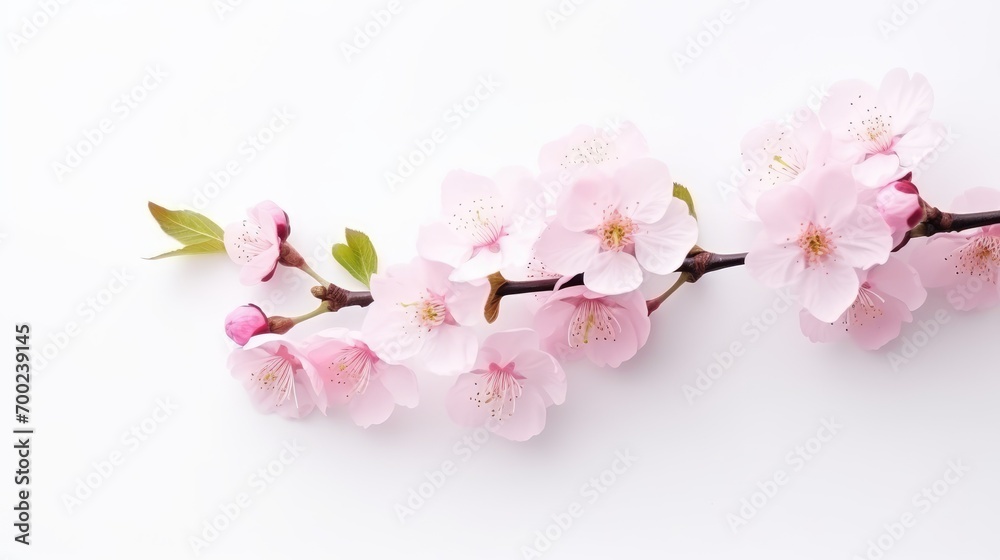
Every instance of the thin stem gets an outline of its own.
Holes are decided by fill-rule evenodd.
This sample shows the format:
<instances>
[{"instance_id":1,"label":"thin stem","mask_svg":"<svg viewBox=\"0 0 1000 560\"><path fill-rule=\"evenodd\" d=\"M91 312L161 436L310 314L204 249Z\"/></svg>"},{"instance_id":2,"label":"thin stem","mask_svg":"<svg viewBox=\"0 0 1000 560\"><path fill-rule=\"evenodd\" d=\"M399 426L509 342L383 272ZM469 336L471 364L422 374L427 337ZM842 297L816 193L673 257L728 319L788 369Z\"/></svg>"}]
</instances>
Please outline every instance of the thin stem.
<instances>
[{"instance_id":1,"label":"thin stem","mask_svg":"<svg viewBox=\"0 0 1000 560\"><path fill-rule=\"evenodd\" d=\"M647 301L647 312L650 316L665 301L683 285L691 281L692 275L686 272L681 274L674 284L658 297Z\"/></svg>"},{"instance_id":2,"label":"thin stem","mask_svg":"<svg viewBox=\"0 0 1000 560\"><path fill-rule=\"evenodd\" d=\"M297 324L317 316L331 311L328 305L324 303L314 310L308 313L295 317L290 318L293 323Z\"/></svg>"},{"instance_id":3,"label":"thin stem","mask_svg":"<svg viewBox=\"0 0 1000 560\"><path fill-rule=\"evenodd\" d=\"M309 275L319 283L319 285L324 286L331 284L312 269L308 264L302 263L298 268Z\"/></svg>"}]
</instances>

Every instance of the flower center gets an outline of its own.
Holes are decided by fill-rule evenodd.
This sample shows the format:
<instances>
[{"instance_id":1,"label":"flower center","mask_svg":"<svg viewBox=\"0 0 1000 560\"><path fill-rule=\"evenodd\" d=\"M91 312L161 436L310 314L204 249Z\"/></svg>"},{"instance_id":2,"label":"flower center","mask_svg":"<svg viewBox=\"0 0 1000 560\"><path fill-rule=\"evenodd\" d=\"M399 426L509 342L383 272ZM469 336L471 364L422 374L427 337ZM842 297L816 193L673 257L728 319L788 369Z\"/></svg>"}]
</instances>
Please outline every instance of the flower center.
<instances>
[{"instance_id":1,"label":"flower center","mask_svg":"<svg viewBox=\"0 0 1000 560\"><path fill-rule=\"evenodd\" d=\"M487 248L494 251L499 250L497 243L505 234L502 215L505 206L503 202L491 196L485 196L468 202L459 204L459 209L448 220L449 226L455 231L467 239L476 249Z\"/></svg>"},{"instance_id":2,"label":"flower center","mask_svg":"<svg viewBox=\"0 0 1000 560\"><path fill-rule=\"evenodd\" d=\"M343 350L328 367L334 376L329 380L339 385L346 385L350 393L360 394L364 393L368 386L377 360L371 353L362 348L354 347Z\"/></svg>"},{"instance_id":3,"label":"flower center","mask_svg":"<svg viewBox=\"0 0 1000 560\"><path fill-rule=\"evenodd\" d=\"M827 228L820 227L814 224L810 223L802 233L798 240L798 244L803 251L808 265L813 266L823 263L826 259L836 248L831 230Z\"/></svg>"},{"instance_id":4,"label":"flower center","mask_svg":"<svg viewBox=\"0 0 1000 560\"><path fill-rule=\"evenodd\" d=\"M293 365L286 359L279 356L271 356L261 367L257 372L251 374L251 378L254 382L258 390L267 391L277 391L276 406L280 405L290 398L294 400L298 407L297 398L295 393L294 372Z\"/></svg>"},{"instance_id":5,"label":"flower center","mask_svg":"<svg viewBox=\"0 0 1000 560\"><path fill-rule=\"evenodd\" d=\"M621 326L609 307L601 300L584 299L577 306L571 318L568 333L568 340L570 347L577 348L592 341L601 340L614 342L621 331Z\"/></svg>"},{"instance_id":6,"label":"flower center","mask_svg":"<svg viewBox=\"0 0 1000 560\"><path fill-rule=\"evenodd\" d=\"M955 265L956 274L965 274L978 277L990 283L996 283L998 269L1000 269L1000 238L987 235L980 235L973 238L956 252L958 256L958 261Z\"/></svg>"},{"instance_id":7,"label":"flower center","mask_svg":"<svg viewBox=\"0 0 1000 560\"><path fill-rule=\"evenodd\" d=\"M868 153L882 153L890 151L893 147L894 141L891 124L892 116L883 117L881 114L876 113L875 115L859 121L859 126L852 123L856 140L866 145ZM872 110L877 110L877 107L873 107Z\"/></svg>"},{"instance_id":8,"label":"flower center","mask_svg":"<svg viewBox=\"0 0 1000 560\"><path fill-rule=\"evenodd\" d=\"M422 327L428 331L445 323L448 318L448 310L443 298L433 294L428 294L415 303L400 303L404 307L415 307L415 321Z\"/></svg>"},{"instance_id":9,"label":"flower center","mask_svg":"<svg viewBox=\"0 0 1000 560\"><path fill-rule=\"evenodd\" d=\"M263 237L263 228L258 224L249 220L243 220L243 227L234 244L237 250L234 256L236 260L244 263L248 263L261 253L272 247L272 243Z\"/></svg>"},{"instance_id":10,"label":"flower center","mask_svg":"<svg viewBox=\"0 0 1000 560\"><path fill-rule=\"evenodd\" d=\"M564 157L561 164L564 168L571 169L584 165L598 165L604 162L617 158L612 144L600 138L595 137L586 140L569 148Z\"/></svg>"},{"instance_id":11,"label":"flower center","mask_svg":"<svg viewBox=\"0 0 1000 560\"><path fill-rule=\"evenodd\" d=\"M885 299L881 296L873 291L870 283L865 282L860 286L857 298L848 311L844 319L845 329L853 325L859 326L864 324L868 321L875 320L884 313L880 304L885 304Z\"/></svg>"},{"instance_id":12,"label":"flower center","mask_svg":"<svg viewBox=\"0 0 1000 560\"><path fill-rule=\"evenodd\" d=\"M507 417L512 416L515 411L516 401L523 393L523 387L521 382L524 378L514 370L516 364L512 362L502 367L495 363L490 363L488 370L482 374L485 390L477 393L473 398L479 407L485 405L489 407L493 419L500 421ZM480 382L474 383L479 386Z\"/></svg>"},{"instance_id":13,"label":"flower center","mask_svg":"<svg viewBox=\"0 0 1000 560\"><path fill-rule=\"evenodd\" d=\"M601 242L602 249L606 251L621 251L634 243L633 237L639 227L628 217L623 215L617 210L613 210L605 219L596 232Z\"/></svg>"}]
</instances>

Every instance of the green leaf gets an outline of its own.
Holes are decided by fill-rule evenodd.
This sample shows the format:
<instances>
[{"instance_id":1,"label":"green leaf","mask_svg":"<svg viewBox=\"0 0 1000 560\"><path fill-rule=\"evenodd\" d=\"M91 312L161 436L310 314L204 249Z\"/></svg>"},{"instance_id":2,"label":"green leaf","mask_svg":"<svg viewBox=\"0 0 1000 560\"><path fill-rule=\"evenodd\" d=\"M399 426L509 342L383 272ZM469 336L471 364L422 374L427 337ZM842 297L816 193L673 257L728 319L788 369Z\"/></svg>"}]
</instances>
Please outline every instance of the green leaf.
<instances>
[{"instance_id":1,"label":"green leaf","mask_svg":"<svg viewBox=\"0 0 1000 560\"><path fill-rule=\"evenodd\" d=\"M689 210L689 214L693 217L697 219L697 215L695 209L694 202L689 190L681 184L675 182L673 185L673 196L683 201L687 204Z\"/></svg>"},{"instance_id":2,"label":"green leaf","mask_svg":"<svg viewBox=\"0 0 1000 560\"><path fill-rule=\"evenodd\" d=\"M163 231L187 247L197 245L203 245L198 252L202 253L217 252L224 252L223 230L210 219L199 213L187 210L176 211L167 209L149 201L148 206L150 212Z\"/></svg>"},{"instance_id":3,"label":"green leaf","mask_svg":"<svg viewBox=\"0 0 1000 560\"><path fill-rule=\"evenodd\" d=\"M176 250L168 252L152 257L147 258L147 260L156 260L169 257L188 255L207 254L218 253L219 251L214 242L205 242L186 246Z\"/></svg>"},{"instance_id":4,"label":"green leaf","mask_svg":"<svg viewBox=\"0 0 1000 560\"><path fill-rule=\"evenodd\" d=\"M335 260L356 279L367 287L370 287L370 278L378 269L378 260L376 251L368 236L361 232L350 229L345 229L346 244L335 244L332 249L332 253Z\"/></svg>"}]
</instances>

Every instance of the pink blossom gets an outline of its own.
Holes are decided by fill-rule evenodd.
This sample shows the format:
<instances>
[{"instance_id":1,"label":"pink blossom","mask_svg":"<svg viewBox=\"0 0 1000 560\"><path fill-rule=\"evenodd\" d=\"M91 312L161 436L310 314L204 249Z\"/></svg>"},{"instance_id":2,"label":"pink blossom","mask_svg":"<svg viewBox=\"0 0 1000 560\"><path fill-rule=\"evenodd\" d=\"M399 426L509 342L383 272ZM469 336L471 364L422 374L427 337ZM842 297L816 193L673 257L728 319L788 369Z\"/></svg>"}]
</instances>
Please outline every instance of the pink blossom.
<instances>
[{"instance_id":1,"label":"pink blossom","mask_svg":"<svg viewBox=\"0 0 1000 560\"><path fill-rule=\"evenodd\" d=\"M929 288L946 288L948 302L960 311L991 307L1000 302L1000 224L956 233L937 234L921 246L917 242L910 261L919 273L925 286ZM976 188L968 191L955 200L952 209L957 212L988 211L1000 209L1000 192L987 188Z\"/></svg>"},{"instance_id":2,"label":"pink blossom","mask_svg":"<svg viewBox=\"0 0 1000 560\"><path fill-rule=\"evenodd\" d=\"M422 227L417 240L418 251L422 257L455 267L449 278L455 281L472 281L484 279L491 274L506 269L524 267L530 259L533 242L544 225L543 221L526 219L527 204L540 189L535 179L527 170L509 168L500 172L496 181L482 176L462 171L453 171L446 177L442 186L442 204L445 220Z\"/></svg>"},{"instance_id":3,"label":"pink blossom","mask_svg":"<svg viewBox=\"0 0 1000 560\"><path fill-rule=\"evenodd\" d=\"M786 186L763 194L756 205L763 227L746 259L749 274L771 288L788 288L807 310L821 321L835 322L857 297L860 284L857 271L885 262L893 246L889 228L875 209L857 203L857 184L848 171L840 166L829 165L800 186Z\"/></svg>"},{"instance_id":4,"label":"pink blossom","mask_svg":"<svg viewBox=\"0 0 1000 560\"><path fill-rule=\"evenodd\" d=\"M940 144L944 132L939 124L929 121L929 115L933 105L933 92L926 78L919 74L909 75L904 69L894 69L886 75L877 91L870 85L858 80L841 81L831 86L828 98L820 109L820 118L837 142L835 148L844 160L855 164L853 170L854 176L866 187L880 187L914 170L922 160Z\"/></svg>"},{"instance_id":5,"label":"pink blossom","mask_svg":"<svg viewBox=\"0 0 1000 560\"><path fill-rule=\"evenodd\" d=\"M619 168L610 176L594 170L581 174L559 198L555 219L544 231L535 247L537 257L550 269L563 276L584 273L584 283L590 290L607 295L627 293L638 288L643 280L642 269L661 276L672 272L680 266L697 239L697 223L689 214L686 205L672 196L673 186L667 165L649 158L634 161Z\"/></svg>"},{"instance_id":6,"label":"pink blossom","mask_svg":"<svg viewBox=\"0 0 1000 560\"><path fill-rule=\"evenodd\" d=\"M815 113L807 109L809 117L794 127L784 123L772 121L763 124L747 134L740 145L746 174L739 188L740 199L748 216L756 218L755 207L760 195L782 185L795 184L806 171L814 171L822 167L828 158L831 138L829 132L823 130Z\"/></svg>"},{"instance_id":7,"label":"pink blossom","mask_svg":"<svg viewBox=\"0 0 1000 560\"><path fill-rule=\"evenodd\" d=\"M251 285L270 280L274 273L280 257L281 245L287 238L290 232L290 227L287 214L271 201L264 201L248 210L248 219L228 226L224 233L224 241L228 255L235 262L242 265L240 280L245 285Z\"/></svg>"},{"instance_id":8,"label":"pink blossom","mask_svg":"<svg viewBox=\"0 0 1000 560\"><path fill-rule=\"evenodd\" d=\"M316 405L325 410L325 399L314 392L312 387L316 374L315 369L294 344L278 335L265 334L255 337L245 347L236 349L230 354L228 365L233 376L240 381L248 392L255 407L263 413L276 413L291 418L300 418L308 414Z\"/></svg>"},{"instance_id":9,"label":"pink blossom","mask_svg":"<svg viewBox=\"0 0 1000 560\"><path fill-rule=\"evenodd\" d=\"M251 337L269 332L268 318L258 306L249 304L237 308L228 314L225 321L225 330L228 337L241 346L247 344Z\"/></svg>"},{"instance_id":10,"label":"pink blossom","mask_svg":"<svg viewBox=\"0 0 1000 560\"><path fill-rule=\"evenodd\" d=\"M582 355L597 365L617 367L634 356L647 341L650 330L650 321L645 298L638 290L619 295L603 296L580 285L554 291L535 316L535 328L541 336L543 349L561 359L573 359Z\"/></svg>"},{"instance_id":11,"label":"pink blossom","mask_svg":"<svg viewBox=\"0 0 1000 560\"><path fill-rule=\"evenodd\" d=\"M485 322L484 311L490 285L485 283L475 284L452 282L449 277L453 269L447 265L418 258L407 264L391 266L385 272L372 276L371 291L374 302L368 309L362 330L370 347L383 359L391 363L412 359L416 368L444 375L451 375L468 369L475 359L478 345L475 333L467 327Z\"/></svg>"},{"instance_id":12,"label":"pink blossom","mask_svg":"<svg viewBox=\"0 0 1000 560\"><path fill-rule=\"evenodd\" d=\"M550 176L565 172L574 173L583 168L599 168L609 173L620 166L647 155L648 149L646 141L633 123L625 121L603 130L584 125L577 127L567 136L543 146L539 158L539 167L543 175Z\"/></svg>"},{"instance_id":13,"label":"pink blossom","mask_svg":"<svg viewBox=\"0 0 1000 560\"><path fill-rule=\"evenodd\" d=\"M314 336L307 343L305 354L318 373L313 380L313 389L319 394L324 394L329 405L346 405L351 419L363 428L386 421L397 405L413 408L417 405L419 396L416 377L410 369L400 365L392 365L380 359L361 338L361 334L343 329L329 329Z\"/></svg>"},{"instance_id":14,"label":"pink blossom","mask_svg":"<svg viewBox=\"0 0 1000 560\"><path fill-rule=\"evenodd\" d=\"M846 334L862 348L873 350L880 348L900 335L902 324L912 322L912 312L923 304L927 294L915 269L896 257L890 257L885 263L859 273L860 286L854 302L835 322L822 322L803 309L800 315L800 322L803 333L814 342L829 342L842 335Z\"/></svg>"},{"instance_id":15,"label":"pink blossom","mask_svg":"<svg viewBox=\"0 0 1000 560\"><path fill-rule=\"evenodd\" d=\"M458 424L468 427L484 427L505 438L516 441L527 440L541 432L546 422L546 410L548 406L563 404L567 387L565 373L556 359L539 349L538 334L526 328L496 333L486 339L471 371L460 375L446 397L446 406L450 417Z\"/></svg>"}]
</instances>

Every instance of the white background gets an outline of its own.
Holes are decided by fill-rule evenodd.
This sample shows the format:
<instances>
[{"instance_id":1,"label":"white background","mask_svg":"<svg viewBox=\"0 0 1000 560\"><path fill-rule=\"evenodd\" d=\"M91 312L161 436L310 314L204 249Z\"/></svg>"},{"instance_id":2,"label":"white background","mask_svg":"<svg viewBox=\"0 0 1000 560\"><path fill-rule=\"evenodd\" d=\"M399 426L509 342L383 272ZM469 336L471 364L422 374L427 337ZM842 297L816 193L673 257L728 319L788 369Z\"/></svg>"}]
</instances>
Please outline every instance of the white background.
<instances>
[{"instance_id":1,"label":"white background","mask_svg":"<svg viewBox=\"0 0 1000 560\"><path fill-rule=\"evenodd\" d=\"M248 289L237 283L238 269L222 257L144 262L141 258L174 248L145 211L148 199L172 208L192 208L215 174L237 159L242 171L199 206L222 225L242 218L245 207L271 197L292 215L292 242L335 282L354 285L326 256L345 225L369 232L386 264L410 259L417 227L435 214L440 179L455 167L488 174L507 164L535 165L538 147L579 125L629 118L698 199L703 247L718 251L746 250L753 228L735 220L718 187L739 163L739 138L761 120L783 116L838 79L856 77L875 82L897 65L926 74L936 89L935 117L952 127L954 143L917 179L927 199L945 208L962 188L996 184L1000 5L995 2L912 2L887 35L879 29L902 0L694 2L563 1L564 21L549 21L559 2L409 2L349 61L342 50L387 2L247 1L220 17L213 0L70 2L15 50L9 41L42 6L31 0L3 4L0 245L3 273L2 328L12 363L14 322L31 322L35 350L55 356L33 378L32 546L13 543L13 450L3 452L2 558L193 558L191 539L243 491L252 501L201 553L204 558L518 558L575 501L584 511L544 552L544 558L831 559L866 557L870 542L908 511L916 518L884 559L997 559L1000 381L995 363L1000 310L960 314L942 297L931 298L917 319L947 318L926 337L915 323L903 335L922 345L914 358L893 369L888 353L903 351L903 339L874 354L843 344L818 347L800 336L796 311L777 313L773 295L738 269L713 274L681 292L653 316L653 340L640 356L616 371L571 364L568 402L551 410L545 432L523 445L492 439L473 453L443 410L447 379L423 379L420 408L398 410L385 425L362 430L339 413L298 422L257 414L224 366L231 344L222 333L222 318L234 306L253 300L290 316L313 308L305 280L284 269L270 285ZM397 190L388 189L384 174L436 127L445 128L447 140ZM727 517L780 469L789 481L736 532ZM447 460L458 470L402 524L395 509ZM114 129L61 181L52 167L105 118ZM283 107L295 117L251 163L239 148ZM305 450L262 493L247 478L279 457L284 442L294 441ZM692 403L683 392L736 341L746 350ZM911 499L944 475L951 460L970 468L928 512ZM816 435L826 417L844 426L799 471L787 455ZM582 487L610 467L619 451L637 458L593 504ZM727 8L730 22L681 70L673 58ZM490 77L501 85L455 128L445 113ZM126 116L115 100L141 84L149 66L167 74ZM88 476L101 484L75 508L65 502ZM360 310L316 320L317 325L360 325ZM123 434L144 423L156 430L136 448ZM2 411L13 409L13 376L0 384ZM124 459L106 479L94 469L118 451ZM150 421L160 399L178 407L161 424ZM744 325L756 317L774 321L765 333ZM519 306L505 304L514 325Z\"/></svg>"}]
</instances>

